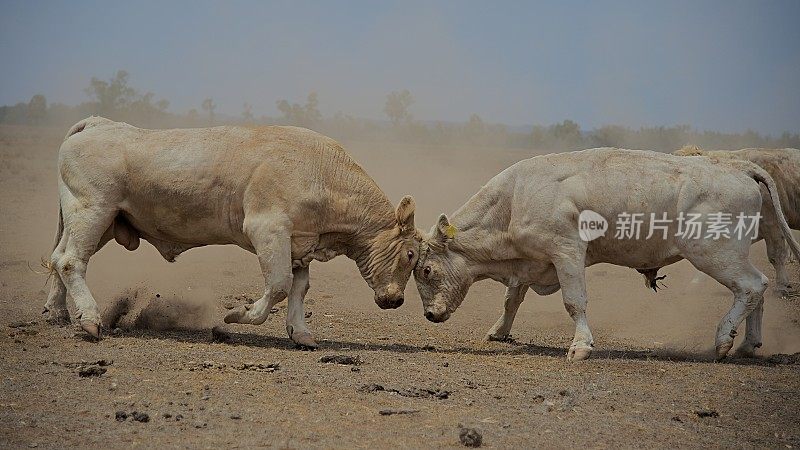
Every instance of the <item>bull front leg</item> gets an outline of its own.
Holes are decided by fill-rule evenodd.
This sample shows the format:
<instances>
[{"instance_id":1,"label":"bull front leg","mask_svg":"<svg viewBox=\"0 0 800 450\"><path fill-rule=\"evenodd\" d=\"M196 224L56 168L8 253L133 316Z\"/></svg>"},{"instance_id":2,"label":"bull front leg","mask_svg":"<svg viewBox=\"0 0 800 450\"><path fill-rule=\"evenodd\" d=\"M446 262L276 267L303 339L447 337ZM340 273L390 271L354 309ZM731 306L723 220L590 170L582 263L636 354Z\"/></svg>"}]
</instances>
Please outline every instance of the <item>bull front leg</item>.
<instances>
[{"instance_id":1,"label":"bull front leg","mask_svg":"<svg viewBox=\"0 0 800 450\"><path fill-rule=\"evenodd\" d=\"M262 324L267 318L272 307L287 298L293 284L291 252L291 233L287 218L258 215L260 216L245 219L244 229L253 246L258 259L265 282L265 288L263 296L251 305L244 305L230 311L224 318L225 323Z\"/></svg>"},{"instance_id":2,"label":"bull front leg","mask_svg":"<svg viewBox=\"0 0 800 450\"><path fill-rule=\"evenodd\" d=\"M588 358L593 350L593 337L589 327L586 315L587 298L585 276L585 249L573 251L571 255L560 255L553 260L562 292L565 308L576 324L576 329L574 337L567 354L568 361L580 361Z\"/></svg>"},{"instance_id":3,"label":"bull front leg","mask_svg":"<svg viewBox=\"0 0 800 450\"><path fill-rule=\"evenodd\" d=\"M528 285L517 285L515 286L508 286L505 295L504 311L502 315L488 332L486 336L486 340L491 341L507 341L510 337L510 333L515 317L528 289Z\"/></svg>"},{"instance_id":4,"label":"bull front leg","mask_svg":"<svg viewBox=\"0 0 800 450\"><path fill-rule=\"evenodd\" d=\"M293 283L288 298L288 305L286 321L286 330L291 340L301 347L316 348L317 344L312 335L305 322L304 303L304 299L310 287L309 276L309 266L295 268L293 271Z\"/></svg>"}]
</instances>

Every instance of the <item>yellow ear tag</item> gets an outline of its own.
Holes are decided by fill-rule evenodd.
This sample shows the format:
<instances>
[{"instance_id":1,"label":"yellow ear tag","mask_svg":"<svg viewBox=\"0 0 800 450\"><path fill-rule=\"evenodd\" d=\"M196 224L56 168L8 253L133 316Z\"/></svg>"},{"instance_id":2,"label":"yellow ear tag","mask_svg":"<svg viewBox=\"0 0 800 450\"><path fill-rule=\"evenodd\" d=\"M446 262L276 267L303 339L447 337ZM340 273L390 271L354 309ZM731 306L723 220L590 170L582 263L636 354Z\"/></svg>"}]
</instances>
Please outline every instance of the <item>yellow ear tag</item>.
<instances>
[{"instance_id":1,"label":"yellow ear tag","mask_svg":"<svg viewBox=\"0 0 800 450\"><path fill-rule=\"evenodd\" d=\"M456 236L457 229L454 225L450 224L446 229L445 232L446 236L450 239L452 239Z\"/></svg>"}]
</instances>

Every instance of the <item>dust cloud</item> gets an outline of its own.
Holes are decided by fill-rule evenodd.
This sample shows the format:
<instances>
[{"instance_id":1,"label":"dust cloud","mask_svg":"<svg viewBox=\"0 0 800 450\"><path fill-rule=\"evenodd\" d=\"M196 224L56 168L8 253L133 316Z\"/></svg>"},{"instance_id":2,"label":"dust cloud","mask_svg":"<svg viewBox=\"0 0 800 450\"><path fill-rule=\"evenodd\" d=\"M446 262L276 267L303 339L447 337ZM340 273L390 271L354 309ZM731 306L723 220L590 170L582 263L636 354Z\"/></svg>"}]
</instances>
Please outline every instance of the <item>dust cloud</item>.
<instances>
[{"instance_id":1,"label":"dust cloud","mask_svg":"<svg viewBox=\"0 0 800 450\"><path fill-rule=\"evenodd\" d=\"M260 297L263 283L256 257L234 246L214 246L187 251L174 263L165 262L154 248L145 242L132 253L112 241L90 260L87 281L102 310L107 311L108 322L121 327L165 329L188 329L209 328L222 321L225 311L222 306L227 296L245 294L250 298ZM589 295L588 317L598 343L607 348L632 344L657 349L702 353L710 349L716 325L731 305L731 293L707 276L692 284L696 271L685 261L662 269L668 289L654 293L643 286L642 277L632 269L603 265L594 266L587 270ZM0 134L0 200L4 214L0 215L0 247L4 251L3 282L10 286L26 286L32 294L23 301L11 303L16 308L40 307L45 301L48 286L41 286L45 278L28 271L24 261L35 262L50 252L57 219L56 154L65 130L57 127L5 127ZM522 148L489 148L474 146L405 144L389 141L348 139L341 143L378 183L394 203L408 193L416 197L416 225L427 232L440 213L452 213L493 176L515 162L544 152ZM342 307L361 311L378 321L386 314L375 307L371 293L351 261L341 258L327 263L313 264L311 298L341 302ZM575 328L561 302L560 292L543 298L530 292L519 313L512 332L518 339L535 342L554 333L563 337L562 346L567 347ZM800 310L796 300L784 300L769 290L766 295L762 354L800 352ZM476 284L451 320L439 326L442 331L457 333L472 319L479 316L483 334L501 314L504 288L498 283L487 281ZM406 289L406 304L396 312L423 326L427 326L413 280ZM773 269L766 259L763 242L752 246L751 259L761 271L774 280ZM276 334L284 334L280 319L275 319ZM795 279L800 278L796 264L790 268Z\"/></svg>"},{"instance_id":2,"label":"dust cloud","mask_svg":"<svg viewBox=\"0 0 800 450\"><path fill-rule=\"evenodd\" d=\"M126 329L145 329L158 331L173 330L202 329L210 328L214 322L215 306L216 300L213 292L207 290L202 292L195 291L191 297L182 296L175 293L161 294L144 287L140 287L127 290L112 301L101 314L103 324L111 329L117 328Z\"/></svg>"}]
</instances>

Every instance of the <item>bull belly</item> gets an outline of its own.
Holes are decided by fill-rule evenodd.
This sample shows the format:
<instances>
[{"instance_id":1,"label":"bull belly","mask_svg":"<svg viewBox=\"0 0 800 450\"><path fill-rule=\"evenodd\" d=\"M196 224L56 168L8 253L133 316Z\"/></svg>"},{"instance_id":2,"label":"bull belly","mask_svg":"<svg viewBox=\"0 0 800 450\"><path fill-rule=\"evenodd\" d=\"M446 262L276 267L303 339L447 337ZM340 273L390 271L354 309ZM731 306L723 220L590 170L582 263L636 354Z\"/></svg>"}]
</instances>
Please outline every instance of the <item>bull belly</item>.
<instances>
[{"instance_id":1,"label":"bull belly","mask_svg":"<svg viewBox=\"0 0 800 450\"><path fill-rule=\"evenodd\" d=\"M155 240L179 244L184 244L194 246L230 244L240 244L241 234L237 237L231 231L226 220L221 222L220 217L199 216L191 216L171 211L161 211L154 213L147 213L134 209L121 211L122 216L138 234L150 241Z\"/></svg>"},{"instance_id":2,"label":"bull belly","mask_svg":"<svg viewBox=\"0 0 800 450\"><path fill-rule=\"evenodd\" d=\"M678 248L672 240L665 240L656 242L650 241L631 241L627 242L611 239L610 242L592 242L588 248L586 265L589 266L598 263L606 263L638 269L642 269L663 267L683 259ZM606 241L606 239L601 239L597 241Z\"/></svg>"}]
</instances>

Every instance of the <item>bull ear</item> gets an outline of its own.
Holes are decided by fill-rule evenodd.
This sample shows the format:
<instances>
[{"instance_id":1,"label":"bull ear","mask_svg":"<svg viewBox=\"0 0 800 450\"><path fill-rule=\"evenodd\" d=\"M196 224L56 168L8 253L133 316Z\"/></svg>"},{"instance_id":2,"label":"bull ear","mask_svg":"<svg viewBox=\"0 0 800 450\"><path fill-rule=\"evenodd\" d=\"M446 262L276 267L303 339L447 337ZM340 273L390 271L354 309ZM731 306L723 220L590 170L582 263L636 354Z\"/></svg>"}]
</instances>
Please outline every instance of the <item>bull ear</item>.
<instances>
[{"instance_id":1,"label":"bull ear","mask_svg":"<svg viewBox=\"0 0 800 450\"><path fill-rule=\"evenodd\" d=\"M440 214L436 227L435 236L436 240L443 245L445 245L455 237L456 231L456 227L450 224L449 220L445 214Z\"/></svg>"},{"instance_id":2,"label":"bull ear","mask_svg":"<svg viewBox=\"0 0 800 450\"><path fill-rule=\"evenodd\" d=\"M396 209L396 219L398 224L402 231L415 230L414 222L415 202L412 196L406 195L401 200Z\"/></svg>"}]
</instances>

